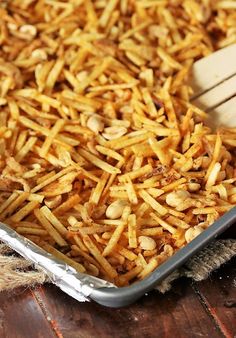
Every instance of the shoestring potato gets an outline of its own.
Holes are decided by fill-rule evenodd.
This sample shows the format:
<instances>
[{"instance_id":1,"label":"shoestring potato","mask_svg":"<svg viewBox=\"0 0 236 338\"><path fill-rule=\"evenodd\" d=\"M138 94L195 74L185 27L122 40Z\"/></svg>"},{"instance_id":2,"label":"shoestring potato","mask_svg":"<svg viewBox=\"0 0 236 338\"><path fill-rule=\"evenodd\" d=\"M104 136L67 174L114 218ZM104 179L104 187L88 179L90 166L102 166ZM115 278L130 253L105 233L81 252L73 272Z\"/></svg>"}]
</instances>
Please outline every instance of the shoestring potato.
<instances>
[{"instance_id":1,"label":"shoestring potato","mask_svg":"<svg viewBox=\"0 0 236 338\"><path fill-rule=\"evenodd\" d=\"M216 220L236 204L236 129L222 127L215 131L207 126L207 113L190 103L192 91L188 84L188 76L193 62L219 49L236 42L236 1L186 0L78 0L61 1L42 0L1 1L0 10L0 220L53 255L65 261L78 271L100 277L123 287L143 278L212 224Z\"/></svg>"}]
</instances>

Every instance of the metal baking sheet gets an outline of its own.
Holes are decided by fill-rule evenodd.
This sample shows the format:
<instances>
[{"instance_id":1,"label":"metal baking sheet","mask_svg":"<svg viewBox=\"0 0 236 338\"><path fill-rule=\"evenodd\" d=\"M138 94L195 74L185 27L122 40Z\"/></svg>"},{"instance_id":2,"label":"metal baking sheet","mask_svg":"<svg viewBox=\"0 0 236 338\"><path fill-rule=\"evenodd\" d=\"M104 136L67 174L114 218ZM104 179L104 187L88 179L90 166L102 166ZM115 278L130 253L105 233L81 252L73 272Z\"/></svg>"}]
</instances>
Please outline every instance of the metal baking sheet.
<instances>
[{"instance_id":1,"label":"metal baking sheet","mask_svg":"<svg viewBox=\"0 0 236 338\"><path fill-rule=\"evenodd\" d=\"M77 272L75 269L47 252L29 240L19 234L8 226L0 222L0 240L9 246L26 259L32 261L36 267L40 267L48 275L50 280L62 290L80 302L89 301L89 297L94 289L105 288L111 287L115 289L115 285L106 281L89 275Z\"/></svg>"},{"instance_id":2,"label":"metal baking sheet","mask_svg":"<svg viewBox=\"0 0 236 338\"><path fill-rule=\"evenodd\" d=\"M57 259L45 251L29 240L16 233L13 229L0 222L0 239L25 258L31 261L44 270L47 274L52 282L58 286L63 291L79 301L87 301L91 299L100 304L111 307L119 307L128 305L134 302L144 294L152 289L171 273L182 265L187 260L199 251L219 235L236 222L236 207L234 207L186 246L181 249L142 281L137 282L130 286L126 287L118 288L113 284L92 276L78 272L73 268L61 261Z\"/></svg>"}]
</instances>

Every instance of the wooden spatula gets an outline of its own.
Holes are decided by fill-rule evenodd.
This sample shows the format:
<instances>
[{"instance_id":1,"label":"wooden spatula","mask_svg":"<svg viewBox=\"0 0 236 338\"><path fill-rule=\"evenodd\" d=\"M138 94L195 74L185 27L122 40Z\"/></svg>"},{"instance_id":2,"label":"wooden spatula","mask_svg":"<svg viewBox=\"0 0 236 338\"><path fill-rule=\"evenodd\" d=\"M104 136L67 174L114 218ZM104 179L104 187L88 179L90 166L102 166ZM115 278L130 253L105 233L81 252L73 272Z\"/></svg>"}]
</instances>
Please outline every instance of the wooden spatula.
<instances>
[{"instance_id":1,"label":"wooden spatula","mask_svg":"<svg viewBox=\"0 0 236 338\"><path fill-rule=\"evenodd\" d=\"M190 85L192 86L194 93L191 101L200 108L209 113L209 124L215 128L219 126L236 127L236 44L222 49L194 63L190 80Z\"/></svg>"}]
</instances>

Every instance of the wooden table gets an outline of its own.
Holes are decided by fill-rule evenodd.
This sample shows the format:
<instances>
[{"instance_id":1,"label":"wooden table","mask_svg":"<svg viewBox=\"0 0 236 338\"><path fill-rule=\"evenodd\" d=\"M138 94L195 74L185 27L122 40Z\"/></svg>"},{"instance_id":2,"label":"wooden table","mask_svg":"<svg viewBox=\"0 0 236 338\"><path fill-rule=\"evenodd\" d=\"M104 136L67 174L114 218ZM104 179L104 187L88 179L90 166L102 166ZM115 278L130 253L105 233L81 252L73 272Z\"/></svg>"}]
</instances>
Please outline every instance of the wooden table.
<instances>
[{"instance_id":1,"label":"wooden table","mask_svg":"<svg viewBox=\"0 0 236 338\"><path fill-rule=\"evenodd\" d=\"M4 293L0 295L0 338L51 338L55 337L74 338L96 338L103 337L122 338L137 337L147 338L151 337L164 338L190 338L209 337L213 338L224 337L236 337L236 258L216 272L206 281L194 283L186 279L182 279L175 282L172 291L164 295L154 291L135 304L126 308L118 309L111 309L100 306L94 303L79 303L62 292L54 286L50 285L32 290L19 290L12 293Z\"/></svg>"}]
</instances>

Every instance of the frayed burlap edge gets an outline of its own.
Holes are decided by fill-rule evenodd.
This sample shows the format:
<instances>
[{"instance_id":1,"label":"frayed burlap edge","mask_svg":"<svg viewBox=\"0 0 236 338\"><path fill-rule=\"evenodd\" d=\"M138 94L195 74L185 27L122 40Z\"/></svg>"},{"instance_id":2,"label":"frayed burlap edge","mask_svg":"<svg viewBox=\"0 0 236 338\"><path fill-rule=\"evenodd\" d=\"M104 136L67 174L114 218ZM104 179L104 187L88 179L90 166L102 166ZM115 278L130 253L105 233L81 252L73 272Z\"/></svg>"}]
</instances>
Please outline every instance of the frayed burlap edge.
<instances>
[{"instance_id":1,"label":"frayed burlap edge","mask_svg":"<svg viewBox=\"0 0 236 338\"><path fill-rule=\"evenodd\" d=\"M206 279L213 271L217 269L223 264L227 262L234 256L236 256L236 240L226 239L228 240L218 240L212 243L192 258L181 268L175 271L155 288L162 293L164 293L172 288L172 282L177 279L184 276L192 279L196 281L200 281ZM11 249L4 244L0 244L0 291L12 290L19 287L32 287L36 285L41 285L50 281L46 274L41 269L30 262L20 257Z\"/></svg>"},{"instance_id":2,"label":"frayed burlap edge","mask_svg":"<svg viewBox=\"0 0 236 338\"><path fill-rule=\"evenodd\" d=\"M218 240L213 242L199 253L187 261L183 267L175 271L166 278L161 284L157 285L156 289L162 293L164 293L171 289L173 281L181 277L186 277L191 278L195 281L201 281L207 279L212 272L217 269L222 265L227 262L236 255L236 239L227 239L225 240Z\"/></svg>"},{"instance_id":3,"label":"frayed burlap edge","mask_svg":"<svg viewBox=\"0 0 236 338\"><path fill-rule=\"evenodd\" d=\"M33 267L32 263L19 256L15 254L15 252L4 244L0 244L0 291L12 290L19 287L27 287L34 286L38 284L43 284L48 281L46 274L39 268Z\"/></svg>"}]
</instances>

